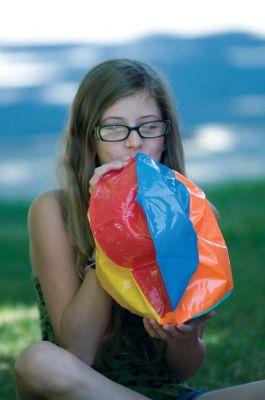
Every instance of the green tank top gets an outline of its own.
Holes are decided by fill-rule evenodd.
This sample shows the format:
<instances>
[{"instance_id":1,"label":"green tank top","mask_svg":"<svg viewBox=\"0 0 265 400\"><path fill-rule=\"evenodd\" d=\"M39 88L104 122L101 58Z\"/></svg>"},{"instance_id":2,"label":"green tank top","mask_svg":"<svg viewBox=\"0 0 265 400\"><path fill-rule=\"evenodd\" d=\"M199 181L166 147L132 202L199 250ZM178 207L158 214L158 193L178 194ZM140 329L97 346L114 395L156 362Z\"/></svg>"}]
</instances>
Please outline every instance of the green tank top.
<instances>
[{"instance_id":1,"label":"green tank top","mask_svg":"<svg viewBox=\"0 0 265 400\"><path fill-rule=\"evenodd\" d=\"M133 314L114 303L114 313L118 311L121 315L121 322L118 336L110 338L103 343L100 353L97 357L95 362L93 368L115 382L130 388L154 400L158 400L175 399L191 390L185 382L178 382L167 366L166 358L165 345L162 341L151 339L143 327L142 317ZM42 339L57 344L56 338L47 311L43 297L40 284L37 277L33 276L32 279L36 291L41 325Z\"/></svg>"}]
</instances>

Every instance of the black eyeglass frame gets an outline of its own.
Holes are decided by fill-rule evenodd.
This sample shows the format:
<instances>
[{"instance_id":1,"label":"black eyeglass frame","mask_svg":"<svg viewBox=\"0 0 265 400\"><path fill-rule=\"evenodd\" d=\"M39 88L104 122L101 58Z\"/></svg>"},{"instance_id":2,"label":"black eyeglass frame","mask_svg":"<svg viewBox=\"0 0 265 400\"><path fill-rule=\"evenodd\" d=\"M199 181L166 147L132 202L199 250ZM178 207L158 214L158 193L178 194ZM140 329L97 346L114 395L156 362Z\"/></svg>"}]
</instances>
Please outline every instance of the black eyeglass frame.
<instances>
[{"instance_id":1,"label":"black eyeglass frame","mask_svg":"<svg viewBox=\"0 0 265 400\"><path fill-rule=\"evenodd\" d=\"M136 130L139 136L143 139L151 139L159 137L165 136L169 133L171 121L169 120L152 120L154 121L149 121L142 124L138 126L132 127L122 124L117 124L99 125L94 128L94 133L97 140L108 142L118 142L122 141L127 140L131 132L131 131ZM122 139L116 140L107 140L101 137L100 130L105 127L109 127L110 126L124 127L128 129L128 133L126 137ZM155 122L161 122L165 123L166 128L164 133L160 135L156 136L148 137L144 136L140 133L140 129L143 125L153 123Z\"/></svg>"}]
</instances>

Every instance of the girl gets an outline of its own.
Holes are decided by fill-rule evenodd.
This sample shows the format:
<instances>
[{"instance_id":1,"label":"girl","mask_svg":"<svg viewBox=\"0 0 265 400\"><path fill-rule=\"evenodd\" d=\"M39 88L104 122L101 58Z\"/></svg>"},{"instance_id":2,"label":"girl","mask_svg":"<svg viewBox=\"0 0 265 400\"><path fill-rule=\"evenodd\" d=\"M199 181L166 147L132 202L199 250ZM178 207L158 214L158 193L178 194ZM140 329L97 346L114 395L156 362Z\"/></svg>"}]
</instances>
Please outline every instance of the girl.
<instances>
[{"instance_id":1,"label":"girl","mask_svg":"<svg viewBox=\"0 0 265 400\"><path fill-rule=\"evenodd\" d=\"M206 320L211 314L174 327L160 326L153 320L143 319L120 308L101 287L96 276L94 261L94 243L86 215L89 204L89 195L101 177L109 171L122 169L137 152L141 152L185 175L182 145L174 106L165 83L151 67L141 62L124 59L106 61L92 69L83 79L74 100L65 137L65 148L62 162L63 178L61 190L45 193L32 203L29 214L30 251L34 280L39 295L43 340L24 351L17 360L15 368L18 400L45 399L94 400L187 399L263 399L265 395L265 381L208 393L191 390L183 382L197 371L204 359L203 331ZM150 122L155 129L150 130Z\"/></svg>"}]
</instances>

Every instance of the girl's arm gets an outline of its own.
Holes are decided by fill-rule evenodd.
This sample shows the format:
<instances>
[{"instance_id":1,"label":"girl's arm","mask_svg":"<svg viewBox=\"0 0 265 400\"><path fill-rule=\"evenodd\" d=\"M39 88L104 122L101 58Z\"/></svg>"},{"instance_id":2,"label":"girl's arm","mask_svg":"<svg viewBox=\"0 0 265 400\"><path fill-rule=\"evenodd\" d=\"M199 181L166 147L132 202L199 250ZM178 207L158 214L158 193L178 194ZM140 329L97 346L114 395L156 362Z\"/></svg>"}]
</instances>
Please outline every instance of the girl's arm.
<instances>
[{"instance_id":1,"label":"girl's arm","mask_svg":"<svg viewBox=\"0 0 265 400\"><path fill-rule=\"evenodd\" d=\"M202 337L203 335L204 323L198 318L176 328L169 326L164 327L168 333L172 335L167 341L167 358L168 364L171 370L178 379L183 380L190 378L197 372L204 360L205 356L205 346Z\"/></svg>"},{"instance_id":2,"label":"girl's arm","mask_svg":"<svg viewBox=\"0 0 265 400\"><path fill-rule=\"evenodd\" d=\"M74 354L88 364L92 364L107 327L111 311L111 299L99 284L94 270L88 270L82 283L76 271L74 250L67 234L58 193L54 192L49 192L38 198L30 207L29 218L30 252L33 272L38 276L49 316L55 333L60 345Z\"/></svg>"},{"instance_id":3,"label":"girl's arm","mask_svg":"<svg viewBox=\"0 0 265 400\"><path fill-rule=\"evenodd\" d=\"M154 320L149 320L144 317L144 325L146 330L150 336L167 342L167 360L169 367L178 380L184 380L189 378L194 375L201 365L205 357L205 347L203 341L204 321L214 315L214 311L204 316L191 320L184 324L175 326L165 325L161 326Z\"/></svg>"}]
</instances>

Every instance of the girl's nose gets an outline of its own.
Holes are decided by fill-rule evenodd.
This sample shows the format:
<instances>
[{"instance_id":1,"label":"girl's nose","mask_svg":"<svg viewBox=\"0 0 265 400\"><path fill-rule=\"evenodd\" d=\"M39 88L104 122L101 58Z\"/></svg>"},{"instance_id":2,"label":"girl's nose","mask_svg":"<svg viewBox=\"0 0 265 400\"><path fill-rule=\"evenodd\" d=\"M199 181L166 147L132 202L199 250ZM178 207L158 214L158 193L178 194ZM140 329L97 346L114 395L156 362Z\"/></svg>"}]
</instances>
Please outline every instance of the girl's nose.
<instances>
[{"instance_id":1,"label":"girl's nose","mask_svg":"<svg viewBox=\"0 0 265 400\"><path fill-rule=\"evenodd\" d=\"M140 136L136 130L132 130L130 133L129 137L126 139L125 143L126 147L131 148L137 149L141 147L142 145L143 140Z\"/></svg>"}]
</instances>

